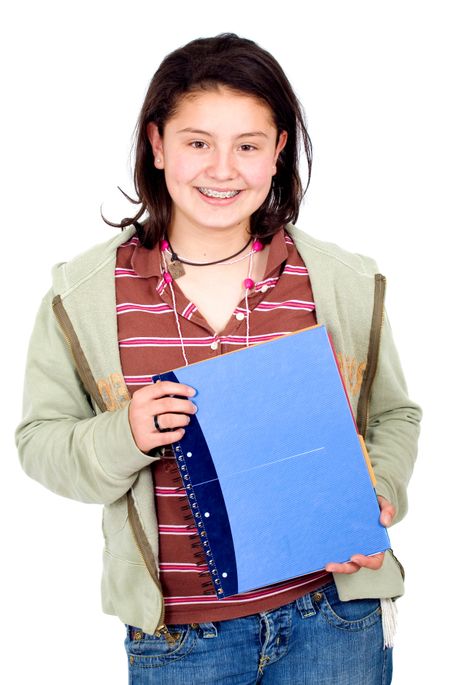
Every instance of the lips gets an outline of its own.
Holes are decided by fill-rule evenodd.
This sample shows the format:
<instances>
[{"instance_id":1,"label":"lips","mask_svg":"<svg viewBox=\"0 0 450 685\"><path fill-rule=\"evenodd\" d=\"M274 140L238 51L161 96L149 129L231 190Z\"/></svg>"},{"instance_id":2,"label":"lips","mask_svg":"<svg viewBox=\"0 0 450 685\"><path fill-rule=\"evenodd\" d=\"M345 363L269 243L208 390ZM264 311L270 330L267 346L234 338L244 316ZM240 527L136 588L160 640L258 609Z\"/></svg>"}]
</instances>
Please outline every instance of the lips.
<instances>
[{"instance_id":1,"label":"lips","mask_svg":"<svg viewBox=\"0 0 450 685\"><path fill-rule=\"evenodd\" d=\"M207 197L219 199L229 199L235 197L242 191L238 190L232 190L220 191L205 187L198 187L199 192Z\"/></svg>"}]
</instances>

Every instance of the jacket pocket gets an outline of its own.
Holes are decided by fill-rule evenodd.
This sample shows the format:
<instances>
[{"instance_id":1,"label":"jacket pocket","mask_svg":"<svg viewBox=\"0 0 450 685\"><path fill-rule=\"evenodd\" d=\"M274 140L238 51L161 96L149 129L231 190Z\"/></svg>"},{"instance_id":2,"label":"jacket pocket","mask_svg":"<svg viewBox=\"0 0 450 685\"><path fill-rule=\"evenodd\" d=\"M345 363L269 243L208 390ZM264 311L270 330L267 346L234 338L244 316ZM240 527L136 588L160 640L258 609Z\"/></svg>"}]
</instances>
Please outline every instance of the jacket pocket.
<instances>
[{"instance_id":1,"label":"jacket pocket","mask_svg":"<svg viewBox=\"0 0 450 685\"><path fill-rule=\"evenodd\" d=\"M102 519L102 528L105 541L119 532L124 528L128 517L127 502L127 496L125 494L113 503L104 505Z\"/></svg>"},{"instance_id":2,"label":"jacket pocket","mask_svg":"<svg viewBox=\"0 0 450 685\"><path fill-rule=\"evenodd\" d=\"M162 605L161 604L162 599L158 588L151 580L146 567L142 561L131 562L116 556L106 549L103 553L102 598L103 612L110 614L117 615L123 623L135 626L141 626L143 631L150 634L155 630L159 623Z\"/></svg>"}]
</instances>

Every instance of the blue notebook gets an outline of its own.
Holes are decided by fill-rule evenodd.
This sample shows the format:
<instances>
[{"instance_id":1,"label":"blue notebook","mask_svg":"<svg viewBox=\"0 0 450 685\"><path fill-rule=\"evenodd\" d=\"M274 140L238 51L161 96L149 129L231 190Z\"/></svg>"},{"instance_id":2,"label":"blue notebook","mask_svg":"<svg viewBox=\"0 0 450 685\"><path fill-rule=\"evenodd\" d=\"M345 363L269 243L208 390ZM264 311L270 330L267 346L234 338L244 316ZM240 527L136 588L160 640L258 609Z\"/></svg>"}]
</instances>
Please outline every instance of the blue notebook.
<instances>
[{"instance_id":1,"label":"blue notebook","mask_svg":"<svg viewBox=\"0 0 450 685\"><path fill-rule=\"evenodd\" d=\"M379 509L372 478L326 328L315 327L155 376L154 380L171 380L188 384L197 390L194 400L198 408L181 441L174 444L174 451L217 597L222 598L263 587L322 569L329 562L346 562L355 553L370 555L390 548L388 534L379 522Z\"/></svg>"}]
</instances>

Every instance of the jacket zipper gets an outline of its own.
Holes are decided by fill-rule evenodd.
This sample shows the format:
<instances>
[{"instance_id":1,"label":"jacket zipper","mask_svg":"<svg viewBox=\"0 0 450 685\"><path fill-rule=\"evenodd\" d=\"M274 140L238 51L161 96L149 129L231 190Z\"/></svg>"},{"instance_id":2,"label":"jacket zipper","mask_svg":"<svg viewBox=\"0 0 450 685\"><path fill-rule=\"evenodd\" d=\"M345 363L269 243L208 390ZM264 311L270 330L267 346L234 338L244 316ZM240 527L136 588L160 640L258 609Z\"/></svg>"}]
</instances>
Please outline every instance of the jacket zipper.
<instances>
[{"instance_id":1,"label":"jacket zipper","mask_svg":"<svg viewBox=\"0 0 450 685\"><path fill-rule=\"evenodd\" d=\"M368 350L367 363L365 371L357 409L357 422L359 433L365 438L367 430L369 411L369 403L370 395L377 368L381 336L382 327L384 316L384 302L386 286L386 278L381 274L375 274L374 293L374 301Z\"/></svg>"},{"instance_id":2,"label":"jacket zipper","mask_svg":"<svg viewBox=\"0 0 450 685\"><path fill-rule=\"evenodd\" d=\"M128 517L135 542L142 557L149 574L159 590L161 599L161 611L157 628L154 634L163 634L166 639L169 643L173 643L177 640L172 636L164 622L165 620L165 612L164 599L159 579L156 574L154 559L147 537L140 521L138 515L132 496L131 489L127 494Z\"/></svg>"},{"instance_id":3,"label":"jacket zipper","mask_svg":"<svg viewBox=\"0 0 450 685\"><path fill-rule=\"evenodd\" d=\"M386 278L381 274L375 274L374 298L374 302L368 352L366 371L364 375L363 383L364 387L361 391L357 413L357 424L361 435L365 437L368 423L370 394L377 368L382 328L384 321L384 305L386 286ZM403 566L390 547L391 555L397 564L403 579L405 579L405 571Z\"/></svg>"},{"instance_id":4,"label":"jacket zipper","mask_svg":"<svg viewBox=\"0 0 450 685\"><path fill-rule=\"evenodd\" d=\"M103 412L107 410L106 405L98 389L94 378L75 331L62 302L60 295L57 295L52 302L52 307L57 320L64 337L68 344L70 349L79 375L87 394L94 400L97 405Z\"/></svg>"},{"instance_id":5,"label":"jacket zipper","mask_svg":"<svg viewBox=\"0 0 450 685\"><path fill-rule=\"evenodd\" d=\"M392 556L399 567L403 580L405 580L405 570L402 564L399 560L395 555L391 547L390 549L390 553L391 551Z\"/></svg>"},{"instance_id":6,"label":"jacket zipper","mask_svg":"<svg viewBox=\"0 0 450 685\"><path fill-rule=\"evenodd\" d=\"M71 352L77 370L86 392L95 401L102 412L107 411L106 405L98 390L97 386L75 331L59 295L52 300L52 308L64 338ZM165 610L163 594L159 580L157 576L153 554L141 524L132 498L131 491L128 491L127 496L129 520L134 540L148 571L160 594L162 608L155 634L163 634L169 644L175 643L177 639L172 636L164 622L165 618Z\"/></svg>"},{"instance_id":7,"label":"jacket zipper","mask_svg":"<svg viewBox=\"0 0 450 685\"><path fill-rule=\"evenodd\" d=\"M68 335L62 322L60 317L60 313L58 303L55 298L52 302L52 306L54 314L59 326L60 330L71 353L76 366L78 369L77 361L75 357L72 345Z\"/></svg>"}]
</instances>

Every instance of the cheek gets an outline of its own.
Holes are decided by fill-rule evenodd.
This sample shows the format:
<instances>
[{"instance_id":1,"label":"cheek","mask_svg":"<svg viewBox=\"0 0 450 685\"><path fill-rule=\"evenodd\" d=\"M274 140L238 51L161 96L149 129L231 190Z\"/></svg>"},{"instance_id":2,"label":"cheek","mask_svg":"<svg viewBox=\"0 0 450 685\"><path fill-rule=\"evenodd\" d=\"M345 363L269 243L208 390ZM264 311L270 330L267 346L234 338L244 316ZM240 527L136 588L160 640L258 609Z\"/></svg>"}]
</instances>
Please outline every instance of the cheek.
<instances>
[{"instance_id":1,"label":"cheek","mask_svg":"<svg viewBox=\"0 0 450 685\"><path fill-rule=\"evenodd\" d=\"M260 161L260 163L249 166L244 173L248 182L252 184L256 188L261 188L261 189L270 187L272 179L273 165L272 157Z\"/></svg>"},{"instance_id":2,"label":"cheek","mask_svg":"<svg viewBox=\"0 0 450 685\"><path fill-rule=\"evenodd\" d=\"M167 160L165 168L166 178L166 184L181 184L192 181L196 176L200 169L200 165L198 160L192 159L183 155L172 155L169 160Z\"/></svg>"},{"instance_id":3,"label":"cheek","mask_svg":"<svg viewBox=\"0 0 450 685\"><path fill-rule=\"evenodd\" d=\"M258 190L262 192L268 192L271 186L272 178L271 167L269 170L263 169L253 175L251 181L253 187Z\"/></svg>"}]
</instances>

